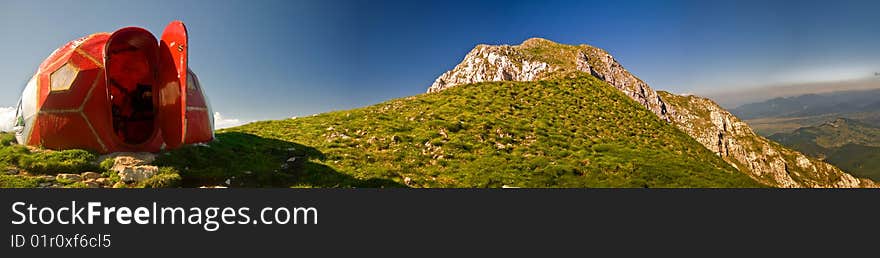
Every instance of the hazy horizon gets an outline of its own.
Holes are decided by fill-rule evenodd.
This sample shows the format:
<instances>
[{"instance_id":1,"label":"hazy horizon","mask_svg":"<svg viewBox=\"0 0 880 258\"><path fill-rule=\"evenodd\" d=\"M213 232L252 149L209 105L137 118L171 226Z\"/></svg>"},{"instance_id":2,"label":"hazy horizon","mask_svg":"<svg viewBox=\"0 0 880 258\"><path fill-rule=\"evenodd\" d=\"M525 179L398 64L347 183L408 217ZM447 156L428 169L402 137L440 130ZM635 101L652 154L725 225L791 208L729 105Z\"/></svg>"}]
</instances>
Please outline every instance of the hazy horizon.
<instances>
[{"instance_id":1,"label":"hazy horizon","mask_svg":"<svg viewBox=\"0 0 880 258\"><path fill-rule=\"evenodd\" d=\"M865 77L867 78L836 81L828 81L797 83L767 85L755 87L720 91L715 92L693 93L689 93L709 98L725 108L729 109L738 107L745 104L761 102L772 99L798 96L810 94L823 94L839 92L852 91L875 90L880 89L880 77Z\"/></svg>"}]
</instances>

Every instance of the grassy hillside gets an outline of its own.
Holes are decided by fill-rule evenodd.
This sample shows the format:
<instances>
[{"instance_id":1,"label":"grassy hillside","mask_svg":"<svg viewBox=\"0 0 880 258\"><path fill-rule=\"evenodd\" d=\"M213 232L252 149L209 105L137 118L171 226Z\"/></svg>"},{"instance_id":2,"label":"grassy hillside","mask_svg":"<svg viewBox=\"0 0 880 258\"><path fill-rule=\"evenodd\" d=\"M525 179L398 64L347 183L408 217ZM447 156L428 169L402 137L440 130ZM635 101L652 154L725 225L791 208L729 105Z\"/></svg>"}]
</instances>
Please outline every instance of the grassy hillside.
<instances>
[{"instance_id":1,"label":"grassy hillside","mask_svg":"<svg viewBox=\"0 0 880 258\"><path fill-rule=\"evenodd\" d=\"M393 100L364 108L327 113L303 118L258 122L217 132L217 140L209 144L189 146L160 154L154 163L183 182L149 182L133 186L184 186L191 187L220 185L238 187L609 187L758 187L762 186L728 165L687 135L662 121L611 86L590 76L534 82L501 82L464 85L440 92ZM0 187L35 187L51 183L53 187L85 187L80 183L55 180L54 174L96 171L116 180L98 156L81 150L47 151L15 145L11 134L1 134L0 141L0 168L17 173L0 174Z\"/></svg>"},{"instance_id":2,"label":"grassy hillside","mask_svg":"<svg viewBox=\"0 0 880 258\"><path fill-rule=\"evenodd\" d=\"M866 177L876 180L880 180L880 129L871 125L850 119L839 118L832 121L816 126L800 128L791 133L778 133L769 137L782 144L798 150L806 154L829 162L854 175Z\"/></svg>"},{"instance_id":3,"label":"grassy hillside","mask_svg":"<svg viewBox=\"0 0 880 258\"><path fill-rule=\"evenodd\" d=\"M252 186L348 187L353 186L424 187L755 187L760 185L727 164L684 133L665 123L611 86L590 76L571 79L559 79L535 82L498 82L459 86L437 93L398 99L359 109L327 113L303 118L258 122L217 132L218 141L207 146L192 146L161 155L157 161L159 165L177 167L187 185L217 184L231 178L232 185ZM292 156L299 161L284 163Z\"/></svg>"}]
</instances>

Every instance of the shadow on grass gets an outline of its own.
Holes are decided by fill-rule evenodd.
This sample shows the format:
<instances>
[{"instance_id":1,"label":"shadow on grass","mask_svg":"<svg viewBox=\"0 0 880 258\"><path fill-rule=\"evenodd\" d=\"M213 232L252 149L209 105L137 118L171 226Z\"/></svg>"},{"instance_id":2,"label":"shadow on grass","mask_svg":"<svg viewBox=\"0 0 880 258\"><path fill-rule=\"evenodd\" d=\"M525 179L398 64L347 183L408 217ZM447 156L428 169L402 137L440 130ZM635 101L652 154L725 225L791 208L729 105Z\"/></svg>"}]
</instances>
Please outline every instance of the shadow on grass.
<instances>
[{"instance_id":1,"label":"shadow on grass","mask_svg":"<svg viewBox=\"0 0 880 258\"><path fill-rule=\"evenodd\" d=\"M190 187L225 185L228 180L231 187L406 187L406 186L388 179L359 179L347 174L341 173L328 166L315 162L325 159L325 155L317 149L297 143L275 139L270 139L251 134L236 132L226 132L216 134L216 140L207 146L188 146L160 154L155 163L156 165L174 167L178 169L183 179L183 186Z\"/></svg>"}]
</instances>

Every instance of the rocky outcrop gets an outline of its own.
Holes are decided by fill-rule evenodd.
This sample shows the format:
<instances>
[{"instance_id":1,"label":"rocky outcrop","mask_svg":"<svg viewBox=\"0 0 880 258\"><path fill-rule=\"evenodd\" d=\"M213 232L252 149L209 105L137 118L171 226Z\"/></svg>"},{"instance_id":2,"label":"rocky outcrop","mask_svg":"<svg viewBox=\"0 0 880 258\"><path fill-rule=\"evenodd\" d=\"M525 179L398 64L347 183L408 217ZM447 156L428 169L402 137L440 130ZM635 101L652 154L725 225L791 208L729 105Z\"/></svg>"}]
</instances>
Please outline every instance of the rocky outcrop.
<instances>
[{"instance_id":1,"label":"rocky outcrop","mask_svg":"<svg viewBox=\"0 0 880 258\"><path fill-rule=\"evenodd\" d=\"M113 164L110 170L116 172L122 182L131 183L141 182L158 174L159 170L158 166L149 165L149 163L155 160L155 154L149 153L115 153L109 156L103 158L113 158Z\"/></svg>"},{"instance_id":2,"label":"rocky outcrop","mask_svg":"<svg viewBox=\"0 0 880 258\"><path fill-rule=\"evenodd\" d=\"M607 82L621 91L634 100L653 112L663 120L669 121L668 114L673 112L656 93L643 81L629 73L614 57L604 50L587 45L572 46L556 43L545 39L533 38L515 46L505 45L496 46L490 45L479 45L466 55L462 62L453 69L444 73L428 88L428 92L437 92L453 86L490 81L531 81L549 78L556 76L565 76L574 72L581 72L588 73Z\"/></svg>"},{"instance_id":3,"label":"rocky outcrop","mask_svg":"<svg viewBox=\"0 0 880 258\"><path fill-rule=\"evenodd\" d=\"M742 172L765 184L780 187L878 187L872 180L857 178L827 163L808 157L801 153L784 147L757 134L744 122L708 99L696 96L682 96L660 91L661 97L677 110L676 115L670 117L673 124Z\"/></svg>"},{"instance_id":4,"label":"rocky outcrop","mask_svg":"<svg viewBox=\"0 0 880 258\"><path fill-rule=\"evenodd\" d=\"M82 184L80 187L91 188L101 188L110 187L111 183L111 180L101 173L93 172L84 172L80 174L61 173L54 177L48 176L44 178L40 178L45 182L40 183L39 187L44 188L59 188L65 185L60 183L62 182Z\"/></svg>"},{"instance_id":5,"label":"rocky outcrop","mask_svg":"<svg viewBox=\"0 0 880 258\"><path fill-rule=\"evenodd\" d=\"M692 96L679 96L667 93L658 94L643 81L631 74L612 56L604 50L587 45L572 46L556 43L545 39L533 38L515 46L505 45L496 46L478 45L453 69L443 74L429 87L428 92L436 92L459 85L490 81L531 81L569 75L573 73L587 73L607 82L655 114L661 119L670 122L712 151L716 153L729 164L758 181L774 187L878 187L872 180L856 178L829 164L808 157L801 153L781 146L754 133L750 127L708 99Z\"/></svg>"},{"instance_id":6,"label":"rocky outcrop","mask_svg":"<svg viewBox=\"0 0 880 258\"><path fill-rule=\"evenodd\" d=\"M82 178L80 174L72 174L66 173L56 174L56 180L61 180L76 181L80 181Z\"/></svg>"},{"instance_id":7,"label":"rocky outcrop","mask_svg":"<svg viewBox=\"0 0 880 258\"><path fill-rule=\"evenodd\" d=\"M543 77L556 69L545 62L540 61L526 60L521 57L517 52L516 47L510 46L499 46L479 45L471 51L459 65L454 69L445 73L435 80L433 84L428 90L428 92L436 92L457 85L475 83L489 81L532 81Z\"/></svg>"}]
</instances>

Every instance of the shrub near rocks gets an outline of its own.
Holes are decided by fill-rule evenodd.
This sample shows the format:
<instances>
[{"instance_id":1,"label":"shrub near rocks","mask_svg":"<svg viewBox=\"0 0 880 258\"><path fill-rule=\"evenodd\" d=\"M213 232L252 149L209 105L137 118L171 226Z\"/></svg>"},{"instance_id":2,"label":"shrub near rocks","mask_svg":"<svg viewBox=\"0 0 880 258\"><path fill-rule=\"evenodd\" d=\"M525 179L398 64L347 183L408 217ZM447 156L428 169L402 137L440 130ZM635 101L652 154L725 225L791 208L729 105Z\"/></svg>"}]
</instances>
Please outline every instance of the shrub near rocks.
<instances>
[{"instance_id":1,"label":"shrub near rocks","mask_svg":"<svg viewBox=\"0 0 880 258\"><path fill-rule=\"evenodd\" d=\"M17 166L20 158L31 154L28 149L22 146L12 146L0 145L0 167L4 167Z\"/></svg>"},{"instance_id":2,"label":"shrub near rocks","mask_svg":"<svg viewBox=\"0 0 880 258\"><path fill-rule=\"evenodd\" d=\"M161 188L176 187L180 186L182 179L177 170L171 167L161 167L157 175L151 177L143 181L143 187L148 188Z\"/></svg>"}]
</instances>

